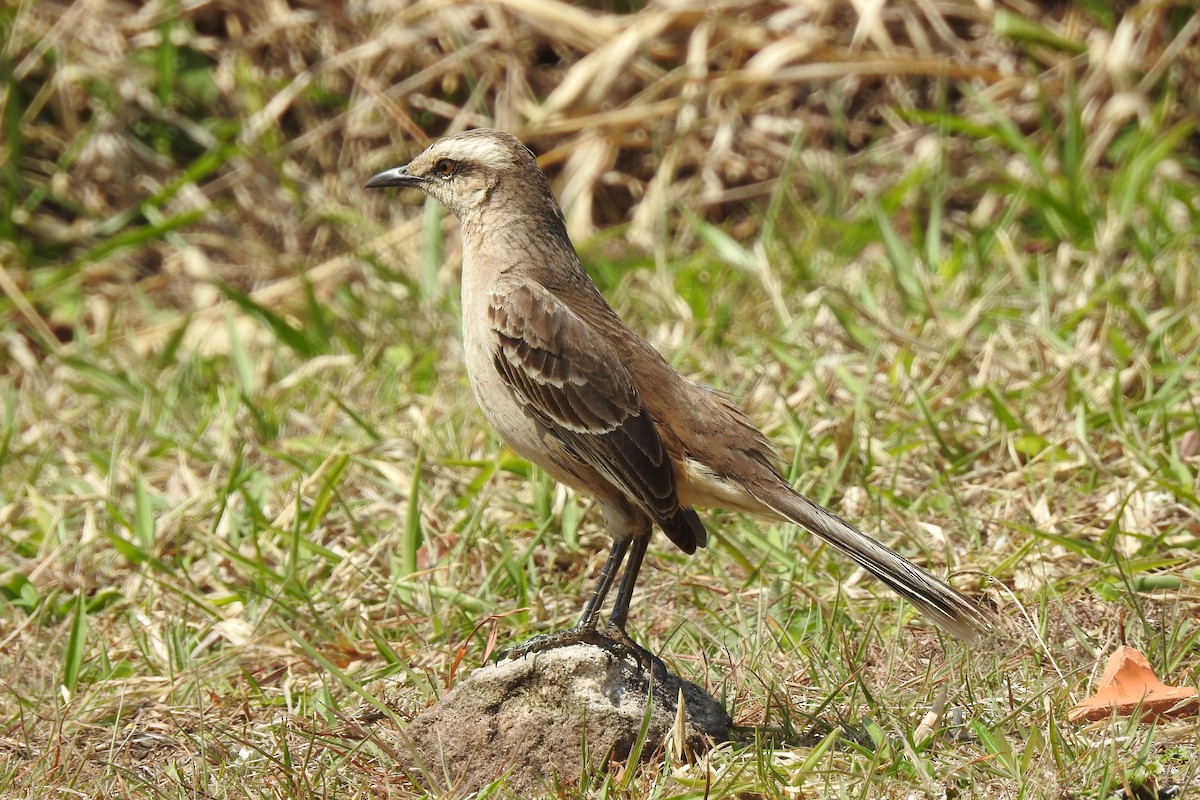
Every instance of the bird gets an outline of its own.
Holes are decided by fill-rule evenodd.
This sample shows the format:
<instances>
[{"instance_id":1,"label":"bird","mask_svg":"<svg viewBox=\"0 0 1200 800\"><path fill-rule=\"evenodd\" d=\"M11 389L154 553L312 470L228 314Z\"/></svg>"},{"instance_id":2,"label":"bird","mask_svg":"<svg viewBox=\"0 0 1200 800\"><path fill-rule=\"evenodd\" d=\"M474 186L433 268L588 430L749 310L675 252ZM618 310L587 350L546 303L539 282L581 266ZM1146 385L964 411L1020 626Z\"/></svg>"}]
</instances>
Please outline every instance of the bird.
<instances>
[{"instance_id":1,"label":"bird","mask_svg":"<svg viewBox=\"0 0 1200 800\"><path fill-rule=\"evenodd\" d=\"M487 420L516 453L538 466L556 480L595 499L613 543L575 626L537 637L509 652L512 656L599 638L645 655L626 630L635 584L655 527L687 555L706 545L708 533L695 508L718 507L799 525L841 552L911 603L940 629L969 643L990 627L989 615L955 589L794 489L781 473L773 446L731 399L680 374L614 312L584 268L569 237L561 208L533 153L511 133L479 127L436 140L405 165L378 172L365 181L365 188L417 188L459 218L462 241L461 294L464 361L474 395ZM603 606L616 583L616 593L607 625L600 626Z\"/></svg>"}]
</instances>

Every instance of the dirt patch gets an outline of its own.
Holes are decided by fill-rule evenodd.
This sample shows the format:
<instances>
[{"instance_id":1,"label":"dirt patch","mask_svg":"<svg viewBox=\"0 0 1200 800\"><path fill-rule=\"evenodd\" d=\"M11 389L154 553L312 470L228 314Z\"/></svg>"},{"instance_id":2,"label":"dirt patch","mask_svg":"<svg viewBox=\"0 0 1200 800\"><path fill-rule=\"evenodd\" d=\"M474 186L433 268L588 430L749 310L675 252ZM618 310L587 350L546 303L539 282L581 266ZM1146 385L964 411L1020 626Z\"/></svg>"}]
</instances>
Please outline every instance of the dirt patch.
<instances>
[{"instance_id":1,"label":"dirt patch","mask_svg":"<svg viewBox=\"0 0 1200 800\"><path fill-rule=\"evenodd\" d=\"M720 703L697 686L671 675L650 677L638 664L592 645L574 645L488 665L475 671L398 734L401 767L417 782L439 796L459 796L477 790L505 775L509 789L524 794L543 792L557 785L577 785L584 770L636 757L642 762L663 758L664 751L681 756L701 754L727 737L731 720ZM681 731L677 724L679 696L683 696L685 721ZM639 747L643 724L647 732Z\"/></svg>"}]
</instances>

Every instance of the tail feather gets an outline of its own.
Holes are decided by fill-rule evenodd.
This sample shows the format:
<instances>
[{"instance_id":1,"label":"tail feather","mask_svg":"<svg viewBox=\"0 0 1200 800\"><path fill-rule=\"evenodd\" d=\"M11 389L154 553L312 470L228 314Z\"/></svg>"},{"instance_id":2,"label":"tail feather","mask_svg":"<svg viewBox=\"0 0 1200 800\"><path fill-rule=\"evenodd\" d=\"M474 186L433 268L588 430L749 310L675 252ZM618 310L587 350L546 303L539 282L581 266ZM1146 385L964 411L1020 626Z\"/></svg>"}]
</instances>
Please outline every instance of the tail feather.
<instances>
[{"instance_id":1,"label":"tail feather","mask_svg":"<svg viewBox=\"0 0 1200 800\"><path fill-rule=\"evenodd\" d=\"M755 498L777 514L805 528L845 554L875 577L912 603L929 619L946 632L966 642L973 642L990 626L987 617L977 606L953 588L817 504L792 490L781 482L778 487L763 492L753 491Z\"/></svg>"}]
</instances>

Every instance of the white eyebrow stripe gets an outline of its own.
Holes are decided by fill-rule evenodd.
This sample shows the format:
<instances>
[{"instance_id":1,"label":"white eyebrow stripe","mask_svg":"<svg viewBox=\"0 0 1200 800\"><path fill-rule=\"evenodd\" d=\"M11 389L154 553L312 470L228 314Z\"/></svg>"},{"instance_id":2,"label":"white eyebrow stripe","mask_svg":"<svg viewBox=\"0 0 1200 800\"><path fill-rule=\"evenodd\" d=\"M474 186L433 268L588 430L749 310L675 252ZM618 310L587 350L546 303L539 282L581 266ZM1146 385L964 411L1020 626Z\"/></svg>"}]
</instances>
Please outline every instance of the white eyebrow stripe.
<instances>
[{"instance_id":1,"label":"white eyebrow stripe","mask_svg":"<svg viewBox=\"0 0 1200 800\"><path fill-rule=\"evenodd\" d=\"M434 157L445 157L463 161L475 161L497 167L502 167L511 165L513 161L511 152L499 143L485 138L464 138L455 140L446 140L437 144L429 154Z\"/></svg>"}]
</instances>

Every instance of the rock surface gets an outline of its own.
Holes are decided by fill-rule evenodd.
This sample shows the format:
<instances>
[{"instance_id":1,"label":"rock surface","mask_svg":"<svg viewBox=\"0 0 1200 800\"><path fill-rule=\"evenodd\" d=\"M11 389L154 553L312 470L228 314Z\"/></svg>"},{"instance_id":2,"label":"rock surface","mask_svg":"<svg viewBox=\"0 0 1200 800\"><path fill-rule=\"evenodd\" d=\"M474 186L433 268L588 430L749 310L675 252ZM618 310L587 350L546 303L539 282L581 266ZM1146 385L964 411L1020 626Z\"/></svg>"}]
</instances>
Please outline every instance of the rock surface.
<instances>
[{"instance_id":1,"label":"rock surface","mask_svg":"<svg viewBox=\"0 0 1200 800\"><path fill-rule=\"evenodd\" d=\"M577 786L584 769L605 767L609 760L627 760L642 728L649 696L651 711L648 734L640 753L642 761L661 756L661 747L676 726L678 699L682 691L685 713L684 746L695 755L727 737L731 721L721 704L698 686L657 670L653 680L637 662L593 645L579 643L485 666L471 673L437 703L413 719L403 734L399 766L419 785L439 796L461 796L484 787L503 775L510 790L526 797L551 791L554 785Z\"/></svg>"}]
</instances>

